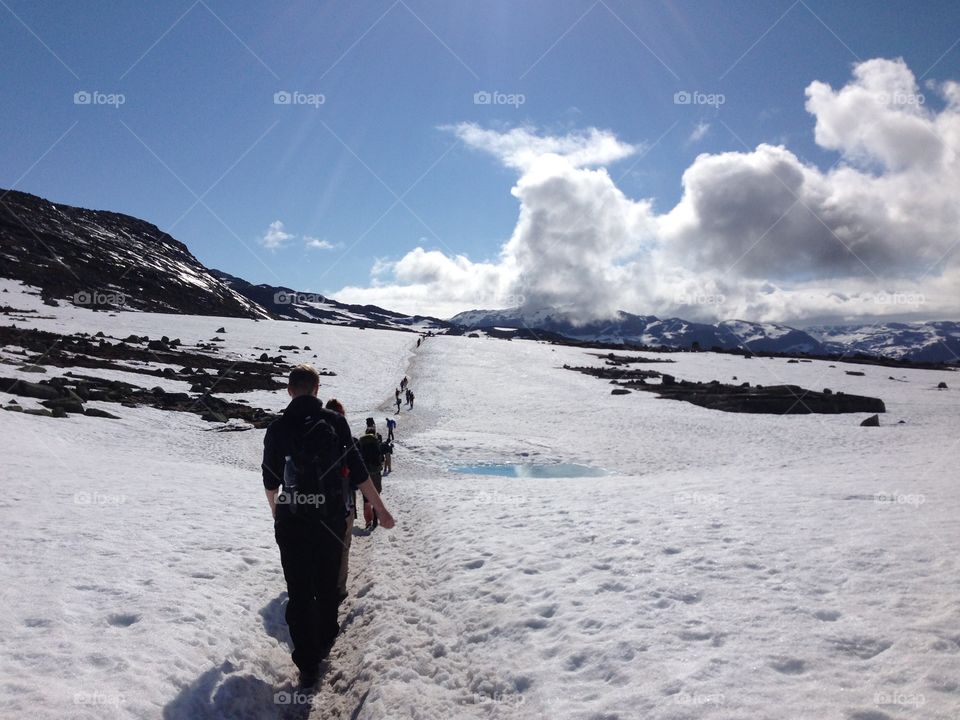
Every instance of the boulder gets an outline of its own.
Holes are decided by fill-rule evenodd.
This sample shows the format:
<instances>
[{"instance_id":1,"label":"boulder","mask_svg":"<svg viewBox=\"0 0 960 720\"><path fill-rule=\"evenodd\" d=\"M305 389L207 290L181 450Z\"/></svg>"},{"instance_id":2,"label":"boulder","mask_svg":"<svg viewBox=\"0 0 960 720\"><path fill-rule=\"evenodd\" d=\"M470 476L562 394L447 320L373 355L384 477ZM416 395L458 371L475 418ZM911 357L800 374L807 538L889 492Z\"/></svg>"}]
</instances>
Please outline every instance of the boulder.
<instances>
[{"instance_id":1,"label":"boulder","mask_svg":"<svg viewBox=\"0 0 960 720\"><path fill-rule=\"evenodd\" d=\"M9 388L8 392L19 396L35 398L43 400L52 399L59 397L59 393L56 388L48 384L33 383L21 380L15 380Z\"/></svg>"},{"instance_id":2,"label":"boulder","mask_svg":"<svg viewBox=\"0 0 960 720\"><path fill-rule=\"evenodd\" d=\"M37 365L24 365L18 367L19 371L34 373L45 373L48 371L43 366Z\"/></svg>"},{"instance_id":3,"label":"boulder","mask_svg":"<svg viewBox=\"0 0 960 720\"><path fill-rule=\"evenodd\" d=\"M870 427L879 427L880 424L879 420L879 416L875 414L867 418L860 423L861 426Z\"/></svg>"},{"instance_id":4,"label":"boulder","mask_svg":"<svg viewBox=\"0 0 960 720\"><path fill-rule=\"evenodd\" d=\"M84 410L82 402L77 399L65 397L49 400L45 400L41 402L42 405L54 411L55 417L58 409L71 413L79 414L83 414Z\"/></svg>"},{"instance_id":5,"label":"boulder","mask_svg":"<svg viewBox=\"0 0 960 720\"><path fill-rule=\"evenodd\" d=\"M119 419L119 417L99 408L87 408L83 414L87 416L111 419Z\"/></svg>"},{"instance_id":6,"label":"boulder","mask_svg":"<svg viewBox=\"0 0 960 720\"><path fill-rule=\"evenodd\" d=\"M611 391L611 395L624 395L632 393L629 389L623 388L615 388Z\"/></svg>"},{"instance_id":7,"label":"boulder","mask_svg":"<svg viewBox=\"0 0 960 720\"><path fill-rule=\"evenodd\" d=\"M54 413L49 410L41 408L30 408L30 409L23 410L24 414L40 416L53 417Z\"/></svg>"},{"instance_id":8,"label":"boulder","mask_svg":"<svg viewBox=\"0 0 960 720\"><path fill-rule=\"evenodd\" d=\"M938 383L937 388L940 389L948 389L947 383L942 381Z\"/></svg>"},{"instance_id":9,"label":"boulder","mask_svg":"<svg viewBox=\"0 0 960 720\"><path fill-rule=\"evenodd\" d=\"M215 331L216 333L221 334L225 334L226 332L225 327L221 327Z\"/></svg>"},{"instance_id":10,"label":"boulder","mask_svg":"<svg viewBox=\"0 0 960 720\"><path fill-rule=\"evenodd\" d=\"M864 376L865 374L864 372L860 371L845 371L847 375L854 376Z\"/></svg>"}]
</instances>

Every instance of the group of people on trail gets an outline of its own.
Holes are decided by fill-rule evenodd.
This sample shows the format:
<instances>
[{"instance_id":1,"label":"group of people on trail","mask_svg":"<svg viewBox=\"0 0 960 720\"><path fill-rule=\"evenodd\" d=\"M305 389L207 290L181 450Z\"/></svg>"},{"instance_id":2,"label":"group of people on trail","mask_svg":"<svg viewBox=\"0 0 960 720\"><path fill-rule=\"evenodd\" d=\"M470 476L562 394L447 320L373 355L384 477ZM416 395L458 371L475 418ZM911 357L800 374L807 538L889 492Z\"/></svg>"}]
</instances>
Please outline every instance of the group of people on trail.
<instances>
[{"instance_id":1,"label":"group of people on trail","mask_svg":"<svg viewBox=\"0 0 960 720\"><path fill-rule=\"evenodd\" d=\"M403 397L407 404L407 410L413 410L413 401L416 396L407 384L407 380L405 377L399 387L395 390L396 396L397 411L394 415L400 415L400 391L403 390Z\"/></svg>"},{"instance_id":2,"label":"group of people on trail","mask_svg":"<svg viewBox=\"0 0 960 720\"><path fill-rule=\"evenodd\" d=\"M399 414L401 410L401 390L404 394L404 398L409 410L412 410L414 402L415 396L412 390L409 386L408 378L405 376L402 380L399 387L395 389L395 402L397 409L395 414Z\"/></svg>"},{"instance_id":3,"label":"group of people on trail","mask_svg":"<svg viewBox=\"0 0 960 720\"><path fill-rule=\"evenodd\" d=\"M353 439L342 403L332 398L325 405L318 399L319 373L310 365L298 365L289 374L287 391L292 399L282 415L269 426L264 437L262 476L267 500L274 519L274 531L289 596L285 615L293 645L293 660L299 670L301 688L313 688L319 677L319 663L327 656L339 632L338 609L346 594L349 551L356 509L356 490L362 492L366 527L371 531L379 525L388 530L396 523L381 498L382 474L390 471L394 426L388 425L388 439L385 443L377 432L373 418L368 418L366 431L360 439Z\"/></svg>"}]
</instances>

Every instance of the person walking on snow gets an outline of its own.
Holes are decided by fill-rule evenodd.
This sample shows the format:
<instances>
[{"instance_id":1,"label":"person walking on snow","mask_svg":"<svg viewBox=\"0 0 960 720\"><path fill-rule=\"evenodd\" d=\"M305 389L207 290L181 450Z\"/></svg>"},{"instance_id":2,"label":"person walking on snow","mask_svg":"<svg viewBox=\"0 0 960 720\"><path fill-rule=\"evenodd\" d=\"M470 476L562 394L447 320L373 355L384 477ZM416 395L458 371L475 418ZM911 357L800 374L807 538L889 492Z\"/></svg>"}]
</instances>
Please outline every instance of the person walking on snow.
<instances>
[{"instance_id":1,"label":"person walking on snow","mask_svg":"<svg viewBox=\"0 0 960 720\"><path fill-rule=\"evenodd\" d=\"M382 438L376 431L375 427L368 426L364 435L359 438L357 445L367 471L376 492L375 497L379 498L379 494L382 489L383 455L381 450ZM379 523L379 516L372 497L368 497L364 492L364 511L365 529L369 531L375 530Z\"/></svg>"},{"instance_id":2,"label":"person walking on snow","mask_svg":"<svg viewBox=\"0 0 960 720\"><path fill-rule=\"evenodd\" d=\"M393 444L392 440L388 438L387 440L381 442L381 452L383 456L383 475L386 476L392 472L392 464Z\"/></svg>"},{"instance_id":3,"label":"person walking on snow","mask_svg":"<svg viewBox=\"0 0 960 720\"><path fill-rule=\"evenodd\" d=\"M300 687L311 688L319 679L319 664L328 655L338 633L338 582L346 525L346 497L350 488L359 488L376 511L383 528L394 527L394 519L385 506L353 441L346 419L334 411L325 409L318 398L319 374L311 365L299 365L290 372L287 390L292 400L281 416L270 425L265 433L262 466L262 480L271 513L288 595L285 617L293 645L293 660L300 672ZM349 471L349 479L343 476L341 469L345 463Z\"/></svg>"},{"instance_id":4,"label":"person walking on snow","mask_svg":"<svg viewBox=\"0 0 960 720\"><path fill-rule=\"evenodd\" d=\"M343 541L343 549L341 559L341 564L338 577L338 601L342 602L348 595L346 588L349 570L349 554L352 542L353 529L357 515L356 496L356 490L352 487L348 489L346 508L346 530ZM332 398L326 402L325 407L345 417L345 408L339 400ZM349 468L346 464L341 469L344 478L349 478ZM356 438L352 438L355 445Z\"/></svg>"},{"instance_id":5,"label":"person walking on snow","mask_svg":"<svg viewBox=\"0 0 960 720\"><path fill-rule=\"evenodd\" d=\"M385 420L387 425L388 433L388 441L393 443L394 439L394 434L397 423L394 419L387 417Z\"/></svg>"}]
</instances>

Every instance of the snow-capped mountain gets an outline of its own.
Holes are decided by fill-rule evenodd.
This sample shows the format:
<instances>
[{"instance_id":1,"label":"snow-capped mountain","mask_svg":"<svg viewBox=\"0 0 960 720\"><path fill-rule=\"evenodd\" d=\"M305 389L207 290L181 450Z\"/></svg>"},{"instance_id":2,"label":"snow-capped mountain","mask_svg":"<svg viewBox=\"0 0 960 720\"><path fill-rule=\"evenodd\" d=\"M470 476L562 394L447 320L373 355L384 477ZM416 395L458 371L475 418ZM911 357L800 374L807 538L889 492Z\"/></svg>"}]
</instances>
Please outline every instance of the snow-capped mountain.
<instances>
[{"instance_id":1,"label":"snow-capped mountain","mask_svg":"<svg viewBox=\"0 0 960 720\"><path fill-rule=\"evenodd\" d=\"M807 331L819 338L828 353L842 352L851 347L862 353L925 362L960 362L960 322L944 321L932 321L924 323L888 323L875 325L810 327Z\"/></svg>"},{"instance_id":2,"label":"snow-capped mountain","mask_svg":"<svg viewBox=\"0 0 960 720\"><path fill-rule=\"evenodd\" d=\"M781 324L728 320L713 324L691 322L677 318L663 319L620 312L616 318L579 325L572 322L568 313L555 308L530 311L519 308L488 311L478 310L461 313L451 318L451 322L473 329L499 327L549 331L575 340L689 348L695 343L701 348L743 349L755 352L773 352L852 356L858 354L921 362L958 362L960 358L960 323L947 321L920 323L887 323L878 325L824 326L802 330Z\"/></svg>"},{"instance_id":3,"label":"snow-capped mountain","mask_svg":"<svg viewBox=\"0 0 960 720\"><path fill-rule=\"evenodd\" d=\"M724 349L742 348L756 352L798 352L815 353L822 352L821 342L803 331L777 324L740 321L725 321L715 325L691 322L677 318L661 319L654 316L643 316L620 312L616 318L579 325L572 322L567 314L561 311L545 309L532 312L514 308L495 311L472 311L461 313L451 318L451 322L473 329L492 327L515 327L549 331L577 340L689 348L695 344L704 349L718 347Z\"/></svg>"},{"instance_id":4,"label":"snow-capped mountain","mask_svg":"<svg viewBox=\"0 0 960 720\"><path fill-rule=\"evenodd\" d=\"M319 294L300 292L286 287L261 284L256 285L222 271L213 269L211 273L234 290L280 319L317 322L328 324L376 328L444 332L452 327L451 323L436 318L421 316L408 316L372 305L355 305L342 303Z\"/></svg>"},{"instance_id":5,"label":"snow-capped mountain","mask_svg":"<svg viewBox=\"0 0 960 720\"><path fill-rule=\"evenodd\" d=\"M0 190L0 276L17 280L39 288L47 301L66 300L78 305L102 308L241 317L269 317L265 311L221 282L181 243L152 224L131 216L111 212L90 210L59 204L22 192Z\"/></svg>"}]
</instances>

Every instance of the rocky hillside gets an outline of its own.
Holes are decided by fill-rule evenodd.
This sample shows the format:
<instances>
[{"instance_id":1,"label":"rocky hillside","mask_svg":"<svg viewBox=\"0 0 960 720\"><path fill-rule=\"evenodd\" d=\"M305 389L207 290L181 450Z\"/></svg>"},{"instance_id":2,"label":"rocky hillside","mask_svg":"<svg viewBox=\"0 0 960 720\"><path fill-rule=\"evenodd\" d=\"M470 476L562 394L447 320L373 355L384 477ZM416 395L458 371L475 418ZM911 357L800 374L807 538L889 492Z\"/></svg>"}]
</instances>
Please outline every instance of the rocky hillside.
<instances>
[{"instance_id":1,"label":"rocky hillside","mask_svg":"<svg viewBox=\"0 0 960 720\"><path fill-rule=\"evenodd\" d=\"M362 327L406 330L444 332L454 327L449 322L426 316L408 316L372 305L361 305L345 304L319 294L296 291L287 287L262 284L255 285L225 272L213 269L211 273L234 290L280 319Z\"/></svg>"},{"instance_id":2,"label":"rocky hillside","mask_svg":"<svg viewBox=\"0 0 960 720\"><path fill-rule=\"evenodd\" d=\"M268 317L264 310L220 281L180 242L150 223L130 216L111 212L90 210L55 203L27 193L0 190L0 276L18 280L40 289L47 302L65 300L78 305L106 309L124 308L145 311L240 317Z\"/></svg>"}]
</instances>

